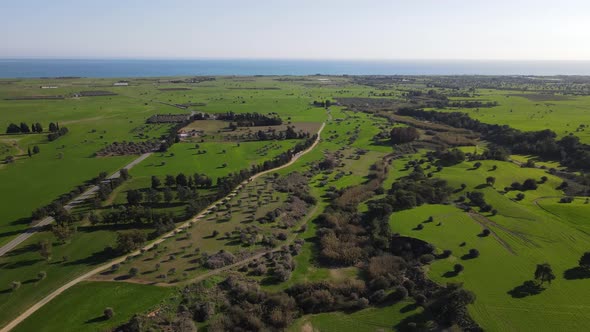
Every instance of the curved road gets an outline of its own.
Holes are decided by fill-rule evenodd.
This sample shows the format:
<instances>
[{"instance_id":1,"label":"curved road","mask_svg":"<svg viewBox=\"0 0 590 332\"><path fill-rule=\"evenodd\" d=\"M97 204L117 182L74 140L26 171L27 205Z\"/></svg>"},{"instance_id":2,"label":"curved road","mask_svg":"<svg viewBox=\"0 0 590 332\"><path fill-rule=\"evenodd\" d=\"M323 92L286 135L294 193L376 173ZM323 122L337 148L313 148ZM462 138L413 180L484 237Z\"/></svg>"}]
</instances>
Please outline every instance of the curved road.
<instances>
[{"instance_id":1,"label":"curved road","mask_svg":"<svg viewBox=\"0 0 590 332\"><path fill-rule=\"evenodd\" d=\"M54 221L53 217L49 216L39 221L35 222L34 226L30 228L0 248L0 256L2 256L19 245L30 237L35 233L43 229L43 227L50 224ZM82 203L94 195L98 191L99 187L95 184L63 207L67 210L70 211L76 206ZM151 155L153 153L145 153L122 168L125 169L130 169ZM105 179L112 179L120 177L120 171L117 171Z\"/></svg>"},{"instance_id":2,"label":"curved road","mask_svg":"<svg viewBox=\"0 0 590 332\"><path fill-rule=\"evenodd\" d=\"M239 185L229 194L225 197L213 203L200 213L186 222L176 228L143 248L144 250L148 250L155 245L174 235L176 231L185 229L192 224L206 216L212 208L222 204L225 199L233 197L237 194L237 190L241 189L247 183L261 176L290 166L296 162L299 158L313 150L319 144L321 133L326 125L324 121L317 134L317 137L313 144L307 149L294 155L289 162L281 166L258 173L254 175ZM142 250L137 250L131 253L104 264L76 278L65 284L38 302L33 305L15 319L1 329L0 332L8 332L43 306L62 293L66 290L86 279L110 267L111 265L123 262L130 256L134 256L139 254Z\"/></svg>"}]
</instances>

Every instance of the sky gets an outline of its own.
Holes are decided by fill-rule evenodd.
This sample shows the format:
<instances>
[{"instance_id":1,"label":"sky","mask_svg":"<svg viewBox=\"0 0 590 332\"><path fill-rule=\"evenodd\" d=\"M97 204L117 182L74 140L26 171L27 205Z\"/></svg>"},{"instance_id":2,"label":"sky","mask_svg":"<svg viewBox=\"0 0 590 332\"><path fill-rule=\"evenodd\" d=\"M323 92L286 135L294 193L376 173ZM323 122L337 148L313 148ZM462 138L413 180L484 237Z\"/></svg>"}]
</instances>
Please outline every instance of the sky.
<instances>
[{"instance_id":1,"label":"sky","mask_svg":"<svg viewBox=\"0 0 590 332\"><path fill-rule=\"evenodd\" d=\"M2 0L0 4L0 58L36 57L45 58L144 58L303 59L382 60L393 59L558 60L590 60L590 1L584 0L356 0L191 0L20 0L16 1Z\"/></svg>"}]
</instances>

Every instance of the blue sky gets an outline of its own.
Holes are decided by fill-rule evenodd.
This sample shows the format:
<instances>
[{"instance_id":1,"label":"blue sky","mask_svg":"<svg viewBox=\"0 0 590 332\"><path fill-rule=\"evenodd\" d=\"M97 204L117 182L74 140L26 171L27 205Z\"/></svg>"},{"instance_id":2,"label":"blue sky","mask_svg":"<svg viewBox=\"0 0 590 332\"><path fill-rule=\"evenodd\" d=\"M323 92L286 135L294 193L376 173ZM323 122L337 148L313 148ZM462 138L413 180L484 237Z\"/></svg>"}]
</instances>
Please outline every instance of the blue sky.
<instances>
[{"instance_id":1,"label":"blue sky","mask_svg":"<svg viewBox=\"0 0 590 332\"><path fill-rule=\"evenodd\" d=\"M322 59L429 59L590 60L590 1L572 0L510 0L483 1L475 0L355 0L299 0L295 1L277 0L218 0L212 1L192 0L103 0L99 1L49 0L5 0L0 2L0 57L133 58L237 58Z\"/></svg>"}]
</instances>

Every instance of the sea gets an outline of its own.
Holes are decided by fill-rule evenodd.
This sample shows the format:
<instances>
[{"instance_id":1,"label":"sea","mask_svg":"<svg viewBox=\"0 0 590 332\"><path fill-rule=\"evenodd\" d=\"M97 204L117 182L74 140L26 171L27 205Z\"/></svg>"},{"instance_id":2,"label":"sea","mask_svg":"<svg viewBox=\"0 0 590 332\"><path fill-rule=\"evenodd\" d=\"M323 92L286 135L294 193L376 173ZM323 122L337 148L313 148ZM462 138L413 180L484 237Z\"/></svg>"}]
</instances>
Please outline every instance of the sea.
<instances>
[{"instance_id":1,"label":"sea","mask_svg":"<svg viewBox=\"0 0 590 332\"><path fill-rule=\"evenodd\" d=\"M244 60L235 60L227 59L221 60L201 59L197 60L135 59L0 59L0 78L86 77L93 78L154 77L170 76L215 75L223 76L228 75L244 76L257 75L429 75L532 75L543 76L566 75L590 75L590 61L487 61L465 60L396 60L384 61L302 60L264 60L260 59Z\"/></svg>"}]
</instances>

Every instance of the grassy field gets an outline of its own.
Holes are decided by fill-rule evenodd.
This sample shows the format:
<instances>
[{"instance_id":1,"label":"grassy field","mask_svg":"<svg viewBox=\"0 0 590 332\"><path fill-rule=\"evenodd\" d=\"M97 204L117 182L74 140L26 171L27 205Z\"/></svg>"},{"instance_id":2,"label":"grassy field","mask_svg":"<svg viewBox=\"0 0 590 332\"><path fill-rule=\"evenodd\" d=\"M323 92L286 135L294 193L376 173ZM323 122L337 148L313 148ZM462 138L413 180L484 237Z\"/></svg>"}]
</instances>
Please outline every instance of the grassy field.
<instances>
[{"instance_id":1,"label":"grassy field","mask_svg":"<svg viewBox=\"0 0 590 332\"><path fill-rule=\"evenodd\" d=\"M467 98L459 98L463 100L497 101L499 105L489 108L452 109L452 111L460 111L468 113L472 117L486 123L505 124L524 131L530 131L550 129L556 132L561 137L573 132L582 142L590 143L590 131L585 128L579 128L580 124L586 126L590 125L590 96L570 96L543 94L532 92L519 92L485 89L477 90L477 96L471 99Z\"/></svg>"},{"instance_id":2,"label":"grassy field","mask_svg":"<svg viewBox=\"0 0 590 332\"><path fill-rule=\"evenodd\" d=\"M330 155L340 162L333 170L316 173L309 181L310 192L318 201L302 222L308 223L304 232L288 229L288 241L301 237L306 242L295 259L295 269L287 282L265 282L263 277L255 278L265 291L280 291L299 283L327 280L336 281L363 277L359 267L329 268L318 265L315 218L328 206L327 192L365 183L371 165L393 151L387 137L375 136L402 124L333 106L327 110L313 105L313 101L335 100L340 97L403 98L408 89L428 89L422 78L404 84L376 85L353 84L351 78L335 77L320 81L318 77L222 77L198 83L173 83L168 79L130 79L129 87L113 87L114 79L19 80L0 86L0 131L10 123L42 123L46 130L50 121L69 128L69 134L49 143L46 134L0 135L0 159L15 155L15 163L0 163L0 199L8 208L0 209L0 246L28 227L32 211L104 171L112 173L138 156L97 157L93 154L109 143L158 138L169 130L170 124L147 125L144 120L155 114L202 112L211 113L242 112L275 113L296 128L315 132L326 121L319 146L289 167L276 172L281 176L311 170L310 165ZM518 164L531 159L545 168L560 168L559 164L529 156L513 155L510 162L484 160L479 168L469 161L437 171L434 164L426 171L446 180L454 188L466 187L452 194L453 201L471 191L481 191L497 213L464 212L453 204L425 206L393 214L390 223L394 232L428 241L439 250L453 250L449 258L437 260L427 267L429 277L438 283L461 282L478 296L469 313L487 331L529 330L584 330L590 304L584 292L590 281L575 268L582 253L590 249L590 224L586 221L590 206L582 196L567 204L558 202L565 194L557 188L563 180L537 168L521 168ZM264 250L260 245L246 247L227 233L246 226L287 201L289 194L274 189L272 175L252 182L229 201L229 210L224 206L193 225L188 231L167 239L157 248L121 265L117 272L93 277L104 281L84 282L62 294L18 327L17 331L104 330L120 324L136 312L145 312L173 294L174 288L138 285L126 282L131 267L139 268L139 274L129 280L151 283L185 281L209 271L195 262L195 248L210 254L223 249L241 257ZM135 224L93 226L81 221L75 234L67 244L58 244L50 231L37 234L0 260L0 327L61 285L108 259L102 249L114 245L117 231L139 228ZM219 121L196 121L188 127L206 131L206 135L172 145L167 152L157 152L130 170L132 178L115 190L102 209L125 204L127 190L149 188L151 176L204 173L214 180L270 159L295 146L300 140L237 142ZM455 109L487 123L506 124L525 131L550 128L562 136L573 133L589 144L590 97L479 88L473 97L449 97L453 100L496 101L499 106ZM405 318L420 312L409 301L390 306L370 308L351 313L330 313L303 316L291 327L291 331L366 331L389 330ZM539 294L523 296L523 282L532 279L535 265L549 262L558 278ZM404 166L410 160L422 158L423 151L395 160L383 186L387 191L395 181L411 171ZM526 197L518 200L516 189L506 192L503 188L530 178L538 181L538 189L522 192ZM42 259L35 244L45 239L54 243L51 261ZM78 97L77 92L99 90L116 92L114 96ZM272 224L253 223L266 235L284 231ZM13 99L41 95L65 95L64 100ZM99 317L106 306L114 307L117 316L108 321ZM476 142L477 146L460 147L467 153L486 148L486 142ZM26 150L37 144L42 152L29 158ZM468 260L468 249L479 249L480 257ZM452 272L454 263L466 266L460 275ZM183 213L184 203L163 210ZM9 289L13 280L23 283L17 291ZM59 89L39 89L40 85L58 85ZM496 177L493 187L485 183L488 176ZM243 134L259 128L239 129L234 134ZM37 276L42 270L48 274L42 281ZM492 230L490 236L481 236L484 229ZM360 204L359 211L365 211L368 205ZM208 194L215 188L198 192ZM424 222L432 215L434 222ZM214 279L220 281L225 272Z\"/></svg>"},{"instance_id":3,"label":"grassy field","mask_svg":"<svg viewBox=\"0 0 590 332\"><path fill-rule=\"evenodd\" d=\"M355 331L370 332L391 330L394 326L393 322L398 322L416 313L420 312L420 308L416 309L411 302L402 301L393 305L386 306L378 308L370 308L358 311L350 314L340 313L327 313L312 315L307 315L297 320L289 330L292 332L302 332L313 331L324 332Z\"/></svg>"},{"instance_id":4,"label":"grassy field","mask_svg":"<svg viewBox=\"0 0 590 332\"><path fill-rule=\"evenodd\" d=\"M462 282L477 295L477 301L469 308L472 315L484 329L496 331L511 330L538 330L549 331L557 329L581 330L588 315L586 309L590 303L580 290L588 286L590 281L571 277L569 271L577 266L577 261L583 252L590 248L590 239L586 236L588 224L578 218L590 209L581 199L570 205L557 203L562 193L555 188L561 181L539 169L521 168L508 162L484 161L482 167L474 171L471 163L467 162L451 167L444 168L437 176L448 180L455 189L463 183L467 185L465 191L479 190L485 193L485 199L499 211L494 217L488 213L480 215L470 215L451 205L439 205L425 206L392 214L391 226L394 231L433 243L440 250L453 250L450 258L435 261L430 267L429 276L439 283ZM551 263L557 277L555 281L538 295L524 296L513 292L526 281L532 279L536 264ZM550 178L536 190L525 192L526 197L521 201L514 200L515 192L504 194L498 191L514 181L522 181L527 178L539 178L544 175ZM472 248L480 250L480 257L468 260L465 255ZM465 266L465 271L456 276L452 268L457 262ZM485 178L491 175L496 177L494 188L485 185ZM485 238L481 236L484 227L490 229L493 233ZM433 222L424 222L431 216L435 218ZM415 227L419 224L425 225L421 231ZM497 165L496 171L490 171L492 165ZM459 191L454 197L465 194ZM398 168L404 163L400 159Z\"/></svg>"},{"instance_id":5,"label":"grassy field","mask_svg":"<svg viewBox=\"0 0 590 332\"><path fill-rule=\"evenodd\" d=\"M12 331L64 331L65 329L73 331L104 331L117 326L127 321L136 313L146 312L149 308L157 304L174 292L175 288L166 288L133 284L116 284L105 282L84 282L73 287L60 295L52 304L42 308ZM108 320L104 317L103 312L107 307L111 307L115 313L114 317Z\"/></svg>"}]
</instances>

